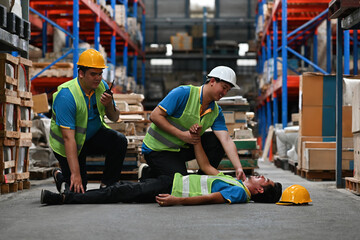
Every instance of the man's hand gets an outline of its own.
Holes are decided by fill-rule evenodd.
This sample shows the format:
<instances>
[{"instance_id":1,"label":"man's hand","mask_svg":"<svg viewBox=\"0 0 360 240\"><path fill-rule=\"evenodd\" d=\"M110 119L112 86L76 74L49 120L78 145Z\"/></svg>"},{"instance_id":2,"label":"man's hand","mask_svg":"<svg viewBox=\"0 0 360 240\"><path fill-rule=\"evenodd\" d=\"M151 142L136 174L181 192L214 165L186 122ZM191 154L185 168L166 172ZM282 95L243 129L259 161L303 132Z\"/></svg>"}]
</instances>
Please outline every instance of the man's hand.
<instances>
[{"instance_id":1,"label":"man's hand","mask_svg":"<svg viewBox=\"0 0 360 240\"><path fill-rule=\"evenodd\" d=\"M185 142L191 144L195 145L196 144L200 142L201 138L199 134L194 134L189 132L191 131L184 131L181 136L179 136L180 139Z\"/></svg>"},{"instance_id":2,"label":"man's hand","mask_svg":"<svg viewBox=\"0 0 360 240\"><path fill-rule=\"evenodd\" d=\"M200 142L201 138L200 134L201 132L202 126L198 125L199 124L194 124L194 125L190 127L189 131L183 132L183 134L181 138L180 139L187 143L195 145L196 144Z\"/></svg>"},{"instance_id":3,"label":"man's hand","mask_svg":"<svg viewBox=\"0 0 360 240\"><path fill-rule=\"evenodd\" d=\"M85 192L82 184L82 180L81 175L77 174L71 174L70 182L71 180L70 190L72 190L76 193L83 193Z\"/></svg>"},{"instance_id":4,"label":"man's hand","mask_svg":"<svg viewBox=\"0 0 360 240\"><path fill-rule=\"evenodd\" d=\"M106 107L108 107L112 105L113 103L112 104L112 99L113 99L111 94L105 92L101 95L100 102Z\"/></svg>"},{"instance_id":5,"label":"man's hand","mask_svg":"<svg viewBox=\"0 0 360 240\"><path fill-rule=\"evenodd\" d=\"M236 178L239 180L245 181L246 180L246 176L245 173L244 173L242 168L237 168L236 171Z\"/></svg>"},{"instance_id":6,"label":"man's hand","mask_svg":"<svg viewBox=\"0 0 360 240\"><path fill-rule=\"evenodd\" d=\"M163 207L164 206L169 206L178 205L179 203L180 198L175 197L169 194L158 194L160 195L156 196L156 201L159 205Z\"/></svg>"},{"instance_id":7,"label":"man's hand","mask_svg":"<svg viewBox=\"0 0 360 240\"><path fill-rule=\"evenodd\" d=\"M203 127L198 124L193 124L195 125L191 126L189 130L191 134L198 134L200 135L202 128Z\"/></svg>"}]
</instances>

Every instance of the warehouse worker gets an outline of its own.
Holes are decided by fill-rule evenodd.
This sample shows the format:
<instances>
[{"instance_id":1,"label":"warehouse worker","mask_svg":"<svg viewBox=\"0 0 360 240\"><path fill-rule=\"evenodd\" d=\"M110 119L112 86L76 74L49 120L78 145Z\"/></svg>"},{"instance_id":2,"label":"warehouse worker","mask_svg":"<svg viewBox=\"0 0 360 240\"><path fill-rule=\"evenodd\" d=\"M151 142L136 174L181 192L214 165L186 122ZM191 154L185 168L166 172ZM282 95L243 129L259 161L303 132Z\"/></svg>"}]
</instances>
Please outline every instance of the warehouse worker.
<instances>
[{"instance_id":1,"label":"warehouse worker","mask_svg":"<svg viewBox=\"0 0 360 240\"><path fill-rule=\"evenodd\" d=\"M144 139L142 149L146 161L152 171L147 170L148 174L152 176L167 175L171 176L177 172L183 175L187 175L186 161L194 159L194 151L192 145L201 142L210 163L216 170L225 153L232 163L236 171L236 175L237 179L245 180L246 177L240 162L235 144L229 136L222 111L216 102L226 95L231 88L240 89L236 83L236 77L235 73L231 68L224 66L215 67L208 75L206 83L200 87L190 86L180 86L172 90L158 105L152 112L150 116L152 123ZM187 130L195 123L202 127L200 136L192 134ZM198 172L213 175L213 172L204 172ZM204 132L209 128L213 130L209 132Z\"/></svg>"},{"instance_id":2,"label":"warehouse worker","mask_svg":"<svg viewBox=\"0 0 360 240\"><path fill-rule=\"evenodd\" d=\"M127 138L122 134L109 128L105 123L104 118L105 114L112 121L117 121L119 117L120 111L116 108L113 100L111 91L106 83L102 78L103 69L106 68L104 57L97 51L93 49L85 50L79 57L78 66L78 77L59 86L57 91L53 96L53 103L50 134L50 145L60 165L61 169L54 169L53 174L57 188L60 192L62 183L65 182L69 185L71 190L77 193L85 193L87 183L86 164L86 156L93 155L105 155L105 167L100 187L104 187L112 184L120 179L120 175L127 147Z\"/></svg>"},{"instance_id":3,"label":"warehouse worker","mask_svg":"<svg viewBox=\"0 0 360 240\"><path fill-rule=\"evenodd\" d=\"M60 194L54 193L47 190L42 190L41 197L41 203L50 205L59 204L83 204L106 203L129 202L157 202L160 206L183 205L213 204L218 203L246 203L253 199L254 202L273 203L278 201L282 193L282 187L280 183L276 183L262 176L252 176L243 181L234 178L220 173L215 176L195 174L184 176L176 172L173 178L168 175L163 175L156 178L144 179L140 182L118 182L106 188L90 190L82 194L71 192L67 188ZM194 146L196 156L200 161L201 168L208 167L209 163L203 150L200 142Z\"/></svg>"}]
</instances>

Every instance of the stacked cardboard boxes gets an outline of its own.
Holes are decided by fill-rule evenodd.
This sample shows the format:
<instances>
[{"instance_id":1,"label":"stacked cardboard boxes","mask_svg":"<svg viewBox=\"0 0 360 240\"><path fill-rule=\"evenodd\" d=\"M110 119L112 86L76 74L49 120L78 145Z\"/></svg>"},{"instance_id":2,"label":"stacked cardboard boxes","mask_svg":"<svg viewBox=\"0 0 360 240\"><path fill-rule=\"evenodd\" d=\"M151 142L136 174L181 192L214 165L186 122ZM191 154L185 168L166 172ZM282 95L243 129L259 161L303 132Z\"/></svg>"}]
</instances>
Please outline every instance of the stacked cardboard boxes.
<instances>
[{"instance_id":1,"label":"stacked cardboard boxes","mask_svg":"<svg viewBox=\"0 0 360 240\"><path fill-rule=\"evenodd\" d=\"M316 171L323 171L327 170L334 171L336 164L335 138L336 134L336 106L335 102L336 98L336 77L331 75L324 75L316 73L305 73L300 77L299 108L300 115L299 124L299 131L298 152L299 156L298 169L303 176L306 176L303 172ZM343 106L343 170L353 170L353 146L352 133L350 129L352 119L351 114L351 106Z\"/></svg>"},{"instance_id":2,"label":"stacked cardboard boxes","mask_svg":"<svg viewBox=\"0 0 360 240\"><path fill-rule=\"evenodd\" d=\"M191 36L190 35L189 37L187 33L177 33L176 36L171 36L170 39L173 49L173 50L178 51L185 51L192 50L193 48L193 40Z\"/></svg>"},{"instance_id":3,"label":"stacked cardboard boxes","mask_svg":"<svg viewBox=\"0 0 360 240\"><path fill-rule=\"evenodd\" d=\"M29 148L31 145L32 136L30 130L32 123L30 117L32 105L32 96L30 89L29 69L31 66L31 61L19 57L15 57L4 53L0 55L0 139L1 143L0 150L0 177L1 193L7 193L10 191L14 192L21 189L30 187L29 178Z\"/></svg>"}]
</instances>

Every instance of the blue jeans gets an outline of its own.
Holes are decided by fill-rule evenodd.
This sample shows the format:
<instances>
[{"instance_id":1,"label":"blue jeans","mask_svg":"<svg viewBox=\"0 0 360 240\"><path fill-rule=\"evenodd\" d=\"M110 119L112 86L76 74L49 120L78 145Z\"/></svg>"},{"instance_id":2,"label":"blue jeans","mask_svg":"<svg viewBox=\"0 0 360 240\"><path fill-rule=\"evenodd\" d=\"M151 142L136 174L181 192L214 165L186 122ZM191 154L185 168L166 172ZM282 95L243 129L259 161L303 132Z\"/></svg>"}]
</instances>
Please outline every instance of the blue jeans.
<instances>
[{"instance_id":1,"label":"blue jeans","mask_svg":"<svg viewBox=\"0 0 360 240\"><path fill-rule=\"evenodd\" d=\"M109 186L116 182L120 180L121 171L127 148L127 141L126 137L122 134L118 132L111 129L104 128L100 128L96 134L91 138L85 141L83 148L80 153L78 157L80 169L80 173L82 178L82 183L85 191L87 183L86 162L86 157L92 155L105 155L105 167L103 173L102 179L102 183ZM55 156L59 162L60 166L62 170L63 180L58 180L67 182L70 187L70 180L71 172L68 163L67 158L60 155L54 152Z\"/></svg>"}]
</instances>

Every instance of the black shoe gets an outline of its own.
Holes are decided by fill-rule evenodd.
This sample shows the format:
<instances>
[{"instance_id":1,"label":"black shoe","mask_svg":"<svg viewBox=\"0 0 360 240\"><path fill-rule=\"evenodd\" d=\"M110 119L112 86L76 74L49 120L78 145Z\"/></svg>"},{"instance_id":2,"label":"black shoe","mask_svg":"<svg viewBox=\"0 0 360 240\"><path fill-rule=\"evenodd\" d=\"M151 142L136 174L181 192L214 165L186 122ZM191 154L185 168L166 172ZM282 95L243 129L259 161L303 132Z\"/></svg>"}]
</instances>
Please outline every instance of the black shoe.
<instances>
[{"instance_id":1,"label":"black shoe","mask_svg":"<svg viewBox=\"0 0 360 240\"><path fill-rule=\"evenodd\" d=\"M63 196L61 194L50 192L52 191L45 190L43 189L41 193L41 204L54 205L59 205L63 204Z\"/></svg>"},{"instance_id":2,"label":"black shoe","mask_svg":"<svg viewBox=\"0 0 360 240\"><path fill-rule=\"evenodd\" d=\"M139 168L138 173L138 179L139 181L144 180L148 178L151 178L151 168L146 163L142 163Z\"/></svg>"},{"instance_id":3,"label":"black shoe","mask_svg":"<svg viewBox=\"0 0 360 240\"><path fill-rule=\"evenodd\" d=\"M52 171L52 175L54 179L56 186L57 189L59 193L62 193L62 183L64 183L59 180L59 174L63 174L62 173L60 168L54 168ZM56 173L57 171L57 175Z\"/></svg>"}]
</instances>

